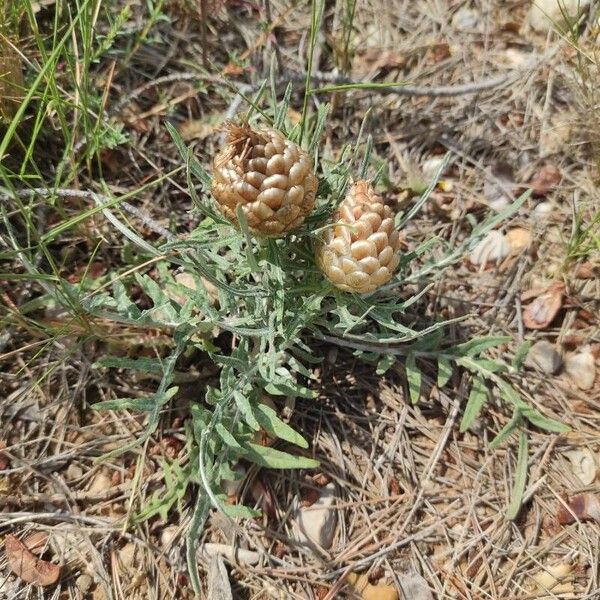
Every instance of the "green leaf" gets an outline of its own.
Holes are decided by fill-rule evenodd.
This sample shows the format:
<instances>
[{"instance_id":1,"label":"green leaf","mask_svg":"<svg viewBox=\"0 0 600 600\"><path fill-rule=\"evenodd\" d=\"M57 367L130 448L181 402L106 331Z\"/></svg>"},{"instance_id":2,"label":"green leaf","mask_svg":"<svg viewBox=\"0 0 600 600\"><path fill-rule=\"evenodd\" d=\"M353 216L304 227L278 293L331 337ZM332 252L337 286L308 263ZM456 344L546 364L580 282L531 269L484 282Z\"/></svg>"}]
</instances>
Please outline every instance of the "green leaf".
<instances>
[{"instance_id":1,"label":"green leaf","mask_svg":"<svg viewBox=\"0 0 600 600\"><path fill-rule=\"evenodd\" d=\"M313 399L318 395L310 389L290 381L280 381L278 382L272 382L267 384L264 389L268 393L273 395L292 396Z\"/></svg>"},{"instance_id":2,"label":"green leaf","mask_svg":"<svg viewBox=\"0 0 600 600\"><path fill-rule=\"evenodd\" d=\"M308 448L308 443L304 438L291 427L281 420L274 409L265 404L259 403L254 410L254 414L257 420L265 431L272 437L276 437L294 444L303 448Z\"/></svg>"},{"instance_id":3,"label":"green leaf","mask_svg":"<svg viewBox=\"0 0 600 600\"><path fill-rule=\"evenodd\" d=\"M460 432L462 433L469 429L479 414L487 398L488 390L484 380L479 376L475 376L473 382L471 390L460 426Z\"/></svg>"},{"instance_id":4,"label":"green leaf","mask_svg":"<svg viewBox=\"0 0 600 600\"><path fill-rule=\"evenodd\" d=\"M150 358L143 358L133 359L122 357L116 357L108 356L97 361L91 365L95 368L103 367L108 368L114 368L135 370L147 373L162 374L164 368L161 360Z\"/></svg>"},{"instance_id":5,"label":"green leaf","mask_svg":"<svg viewBox=\"0 0 600 600\"><path fill-rule=\"evenodd\" d=\"M528 340L521 343L514 355L511 365L515 370L519 371L522 367L532 344L531 341Z\"/></svg>"},{"instance_id":6,"label":"green leaf","mask_svg":"<svg viewBox=\"0 0 600 600\"><path fill-rule=\"evenodd\" d=\"M409 353L406 360L406 372L409 391L412 404L415 405L419 402L422 378L422 374L418 367L417 368L415 357L413 353Z\"/></svg>"},{"instance_id":7,"label":"green leaf","mask_svg":"<svg viewBox=\"0 0 600 600\"><path fill-rule=\"evenodd\" d=\"M396 357L392 354L384 354L379 360L377 364L376 372L378 375L382 375L386 373L396 361Z\"/></svg>"},{"instance_id":8,"label":"green leaf","mask_svg":"<svg viewBox=\"0 0 600 600\"><path fill-rule=\"evenodd\" d=\"M287 116L290 102L291 94L293 90L293 86L292 82L289 82L284 93L284 97L278 107L274 119L273 128L281 131L284 125L286 116Z\"/></svg>"},{"instance_id":9,"label":"green leaf","mask_svg":"<svg viewBox=\"0 0 600 600\"><path fill-rule=\"evenodd\" d=\"M516 469L515 474L515 478L511 495L511 500L506 515L507 519L514 520L517 516L520 510L524 491L527 479L528 453L528 437L526 431L521 431L519 438L519 445Z\"/></svg>"},{"instance_id":10,"label":"green leaf","mask_svg":"<svg viewBox=\"0 0 600 600\"><path fill-rule=\"evenodd\" d=\"M270 447L263 446L249 442L243 444L246 453L245 454L246 458L258 465L264 467L276 469L297 469L301 468L308 469L318 467L320 463L316 460L283 452Z\"/></svg>"},{"instance_id":11,"label":"green leaf","mask_svg":"<svg viewBox=\"0 0 600 600\"><path fill-rule=\"evenodd\" d=\"M457 345L448 350L453 354L459 356L474 356L480 354L489 349L495 347L509 343L512 338L508 336L486 336L488 337L476 338Z\"/></svg>"},{"instance_id":12,"label":"green leaf","mask_svg":"<svg viewBox=\"0 0 600 600\"><path fill-rule=\"evenodd\" d=\"M233 518L247 519L254 518L261 516L261 512L248 507L241 504L234 504L232 505L224 502L220 505L222 510L228 517Z\"/></svg>"},{"instance_id":13,"label":"green leaf","mask_svg":"<svg viewBox=\"0 0 600 600\"><path fill-rule=\"evenodd\" d=\"M240 203L236 209L236 214L240 228L246 240L246 257L248 265L252 272L259 272L259 267L253 251L253 245L252 238L242 205Z\"/></svg>"},{"instance_id":14,"label":"green leaf","mask_svg":"<svg viewBox=\"0 0 600 600\"><path fill-rule=\"evenodd\" d=\"M99 411L108 410L130 410L144 412L148 412L153 411L157 403L156 397L154 395L142 398L122 398L111 400L103 401L93 404L92 408Z\"/></svg>"},{"instance_id":15,"label":"green leaf","mask_svg":"<svg viewBox=\"0 0 600 600\"><path fill-rule=\"evenodd\" d=\"M437 383L437 387L441 389L447 384L451 377L453 372L451 361L448 359L441 356L438 360L438 368Z\"/></svg>"},{"instance_id":16,"label":"green leaf","mask_svg":"<svg viewBox=\"0 0 600 600\"><path fill-rule=\"evenodd\" d=\"M558 433L568 433L571 429L569 426L559 421L546 417L533 407L527 407L522 410L523 416L533 425L549 432Z\"/></svg>"},{"instance_id":17,"label":"green leaf","mask_svg":"<svg viewBox=\"0 0 600 600\"><path fill-rule=\"evenodd\" d=\"M522 417L520 411L516 409L508 423L505 425L491 442L490 445L490 449L495 449L499 447L517 428L522 422Z\"/></svg>"},{"instance_id":18,"label":"green leaf","mask_svg":"<svg viewBox=\"0 0 600 600\"><path fill-rule=\"evenodd\" d=\"M221 423L215 423L215 429L216 431L227 446L229 446L238 452L242 453L245 451L242 447L231 432Z\"/></svg>"},{"instance_id":19,"label":"green leaf","mask_svg":"<svg viewBox=\"0 0 600 600\"><path fill-rule=\"evenodd\" d=\"M176 394L179 388L175 386L162 393L157 393L141 398L124 398L104 401L93 404L92 407L95 410L134 410L144 412L154 411L159 407L165 404Z\"/></svg>"},{"instance_id":20,"label":"green leaf","mask_svg":"<svg viewBox=\"0 0 600 600\"><path fill-rule=\"evenodd\" d=\"M507 382L502 379L498 378L495 381L500 391L502 397L506 400L514 405L517 409L521 411L525 410L529 408L528 404L524 401L520 394Z\"/></svg>"},{"instance_id":21,"label":"green leaf","mask_svg":"<svg viewBox=\"0 0 600 600\"><path fill-rule=\"evenodd\" d=\"M252 406L248 398L242 393L236 390L232 394L235 402L243 416L245 421L250 427L256 431L260 430L260 425L256 419L253 411Z\"/></svg>"}]
</instances>

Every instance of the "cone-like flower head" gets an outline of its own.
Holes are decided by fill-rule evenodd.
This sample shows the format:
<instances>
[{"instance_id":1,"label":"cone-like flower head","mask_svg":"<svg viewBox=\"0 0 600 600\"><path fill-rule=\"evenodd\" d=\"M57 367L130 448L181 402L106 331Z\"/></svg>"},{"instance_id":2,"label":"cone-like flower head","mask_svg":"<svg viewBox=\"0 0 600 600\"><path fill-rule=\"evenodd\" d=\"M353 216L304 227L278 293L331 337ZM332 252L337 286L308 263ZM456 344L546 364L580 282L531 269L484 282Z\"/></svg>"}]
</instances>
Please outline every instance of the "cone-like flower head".
<instances>
[{"instance_id":1,"label":"cone-like flower head","mask_svg":"<svg viewBox=\"0 0 600 600\"><path fill-rule=\"evenodd\" d=\"M316 262L328 279L337 287L343 290L356 293L370 293L390 280L399 263L400 238L398 232L394 230L394 215L392 211L375 192L370 183L366 181L358 181L351 188L334 216L334 225L324 230L316 250Z\"/></svg>"},{"instance_id":2,"label":"cone-like flower head","mask_svg":"<svg viewBox=\"0 0 600 600\"><path fill-rule=\"evenodd\" d=\"M278 131L271 129L255 130L246 125L229 124L227 145L215 159L213 175L212 193L225 217L237 226L237 207L241 206L251 232L259 237L280 237L298 227L313 209L318 184L309 155L296 144L288 140Z\"/></svg>"}]
</instances>

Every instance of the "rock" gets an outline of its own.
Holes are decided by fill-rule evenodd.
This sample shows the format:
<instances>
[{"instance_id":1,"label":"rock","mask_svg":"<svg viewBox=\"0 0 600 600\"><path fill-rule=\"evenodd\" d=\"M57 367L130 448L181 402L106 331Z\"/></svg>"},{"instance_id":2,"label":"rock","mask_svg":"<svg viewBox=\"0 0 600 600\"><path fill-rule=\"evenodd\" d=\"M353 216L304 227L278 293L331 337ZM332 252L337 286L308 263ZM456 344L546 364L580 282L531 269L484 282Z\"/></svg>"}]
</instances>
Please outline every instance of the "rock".
<instances>
[{"instance_id":1,"label":"rock","mask_svg":"<svg viewBox=\"0 0 600 600\"><path fill-rule=\"evenodd\" d=\"M93 579L88 573L83 573L76 578L75 584L77 588L84 597L88 597L86 595L93 583Z\"/></svg>"},{"instance_id":2,"label":"rock","mask_svg":"<svg viewBox=\"0 0 600 600\"><path fill-rule=\"evenodd\" d=\"M568 353L565 358L565 368L570 377L581 390L589 390L593 387L595 380L595 361L590 346L585 346L581 351L574 353Z\"/></svg>"},{"instance_id":3,"label":"rock","mask_svg":"<svg viewBox=\"0 0 600 600\"><path fill-rule=\"evenodd\" d=\"M88 491L90 495L101 495L105 493L112 488L112 478L105 469L100 469L95 475L91 481L87 491Z\"/></svg>"},{"instance_id":4,"label":"rock","mask_svg":"<svg viewBox=\"0 0 600 600\"><path fill-rule=\"evenodd\" d=\"M78 465L74 463L70 463L65 472L66 479L72 482L78 480L82 477L84 473L82 468Z\"/></svg>"},{"instance_id":5,"label":"rock","mask_svg":"<svg viewBox=\"0 0 600 600\"><path fill-rule=\"evenodd\" d=\"M528 353L524 364L531 368L538 369L547 374L552 375L558 372L562 363L562 359L560 354L552 344L543 340L532 345Z\"/></svg>"},{"instance_id":6,"label":"rock","mask_svg":"<svg viewBox=\"0 0 600 600\"><path fill-rule=\"evenodd\" d=\"M337 511L332 506L336 498L335 484L331 482L322 488L320 496L312 505L307 507L301 506L298 509L295 521L296 539L303 543L309 542L315 544L324 549L328 549L332 545L337 523Z\"/></svg>"},{"instance_id":7,"label":"rock","mask_svg":"<svg viewBox=\"0 0 600 600\"><path fill-rule=\"evenodd\" d=\"M481 12L465 7L461 7L454 15L452 19L452 25L457 29L461 31L479 31L481 28L481 17L480 19Z\"/></svg>"},{"instance_id":8,"label":"rock","mask_svg":"<svg viewBox=\"0 0 600 600\"><path fill-rule=\"evenodd\" d=\"M555 212L555 208L553 203L549 201L543 201L536 205L533 212L536 219L543 220L547 220Z\"/></svg>"},{"instance_id":9,"label":"rock","mask_svg":"<svg viewBox=\"0 0 600 600\"><path fill-rule=\"evenodd\" d=\"M490 262L498 263L509 254L510 250L509 244L502 233L496 230L492 230L475 246L470 255L470 261L475 265L484 265Z\"/></svg>"},{"instance_id":10,"label":"rock","mask_svg":"<svg viewBox=\"0 0 600 600\"><path fill-rule=\"evenodd\" d=\"M586 10L590 4L590 0L534 0L527 16L527 23L534 29L542 33L546 33L557 27L562 29L568 26L568 22L577 20L578 16ZM567 16L568 20L564 18Z\"/></svg>"},{"instance_id":11,"label":"rock","mask_svg":"<svg viewBox=\"0 0 600 600\"><path fill-rule=\"evenodd\" d=\"M442 166L444 162L444 156L440 155L441 156L432 156L424 160L421 166L421 170L425 180L427 184L433 180ZM440 177L444 174L440 173Z\"/></svg>"},{"instance_id":12,"label":"rock","mask_svg":"<svg viewBox=\"0 0 600 600\"><path fill-rule=\"evenodd\" d=\"M122 567L129 571L135 569L135 565L137 564L136 555L136 547L134 543L126 543L117 553L118 559Z\"/></svg>"},{"instance_id":13,"label":"rock","mask_svg":"<svg viewBox=\"0 0 600 600\"><path fill-rule=\"evenodd\" d=\"M180 532L180 528L176 526L168 526L161 532L160 539L162 546L165 550L169 550Z\"/></svg>"},{"instance_id":14,"label":"rock","mask_svg":"<svg viewBox=\"0 0 600 600\"><path fill-rule=\"evenodd\" d=\"M568 114L568 116L562 115L554 115L551 119L550 123L545 127L541 133L539 146L540 150L540 155L542 158L564 151L572 138L573 129L571 124L576 122L576 114Z\"/></svg>"},{"instance_id":15,"label":"rock","mask_svg":"<svg viewBox=\"0 0 600 600\"><path fill-rule=\"evenodd\" d=\"M517 255L525 251L530 246L532 238L531 232L529 230L518 227L509 230L505 235L505 238L513 255Z\"/></svg>"},{"instance_id":16,"label":"rock","mask_svg":"<svg viewBox=\"0 0 600 600\"><path fill-rule=\"evenodd\" d=\"M564 456L572 463L573 469L573 473L579 478L583 485L587 486L592 484L596 478L596 465L594 455L590 449L586 447L576 449L564 452Z\"/></svg>"}]
</instances>

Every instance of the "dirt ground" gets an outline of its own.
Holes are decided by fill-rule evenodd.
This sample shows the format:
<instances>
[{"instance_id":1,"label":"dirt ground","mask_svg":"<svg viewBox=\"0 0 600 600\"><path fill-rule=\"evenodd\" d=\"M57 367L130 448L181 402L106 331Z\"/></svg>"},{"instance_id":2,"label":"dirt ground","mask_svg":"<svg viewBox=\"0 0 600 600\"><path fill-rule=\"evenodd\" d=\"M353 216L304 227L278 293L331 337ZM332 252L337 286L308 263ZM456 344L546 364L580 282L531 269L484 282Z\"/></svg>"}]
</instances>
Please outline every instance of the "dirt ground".
<instances>
[{"instance_id":1,"label":"dirt ground","mask_svg":"<svg viewBox=\"0 0 600 600\"><path fill-rule=\"evenodd\" d=\"M344 82L406 82L406 86L318 93L310 97L311 109L332 102L321 145L325 156L336 159L346 143L356 140L365 117L364 134L373 136L373 166L386 165L381 185L389 205L407 205L426 187L447 151L452 158L426 205L402 233L407 252L435 234L452 246L464 241L471 224L507 207L523 190L534 190L520 210L470 253L431 279L413 316L467 317L445 334L456 341L483 334L508 335L513 341L489 352L492 359L509 362L522 343L530 340L542 357L509 375L517 391L544 414L570 426L571 432L557 435L529 426L528 463L522 506L514 520L505 518L517 472L518 434L491 450L490 441L510 419L510 411L493 390L480 416L464 434L459 429L471 377L468 372L455 371L448 385L439 390L434 369L426 370L420 404L411 405L401 360L382 376L345 344L311 340L312 350L325 361L312 372L317 400L299 399L287 409L291 425L307 437L310 455L322 461L317 471L249 469L231 501L263 509L261 517L237 521L211 512L200 543L234 545L248 554L225 557L226 575L233 592L214 588L218 563L200 554L200 572L207 599L300 599L373 598L501 600L539 598L600 599L600 485L596 476L600 458L600 380L599 376L600 252L600 109L598 103L600 18L596 1L586 8L578 25L560 34L535 22L529 0L357 0L352 26L344 25L350 2L327 2L313 57L313 88ZM102 462L97 458L134 440L144 428L144 418L133 411L93 411L93 403L155 387L157 379L99 368L95 363L108 351L126 356L152 356L170 343L163 333L95 322L86 327L59 305L32 306L43 290L39 282L13 276L25 272L18 258L7 252L8 230L0 223L0 277L2 302L0 347L0 537L41 535L36 558L61 566L57 582L42 587L29 582L7 550L0 555L0 598L181 599L194 597L187 572L184 540L193 503L188 491L175 510L143 520L137 518L167 486L165 466L187 455L184 428L190 401L219 376L207 356L190 359L180 393L162 414L160 428L144 445ZM220 125L247 109L236 89L251 97L271 77L281 97L289 80L294 84L289 116L293 122L301 113L312 7L305 2L267 1L152 2L128 1L123 3L97 2L96 35L106 39L122 14L111 48L86 65L104 113L125 137L105 147L67 176L73 156L85 150L90 132L76 131L68 152L63 153L60 110L48 116L50 127L35 147L43 188L58 180L77 190L131 194L125 218L143 239L160 241L161 227L184 237L199 223L183 171L143 188L182 162L165 126L171 122L207 170L222 143ZM51 244L63 278L75 284L85 277L104 282L113 270L136 264L127 240L96 211ZM293 533L293 507L310 505L333 482L337 526L329 549L299 544ZM58 205L37 205L30 218L43 232L94 207L85 194ZM43 1L35 16L45 36L53 30L55 2ZM41 53L30 34L23 39L31 78ZM356 574L367 574L371 587L351 586ZM424 289L416 283L398 292L409 295Z\"/></svg>"}]
</instances>

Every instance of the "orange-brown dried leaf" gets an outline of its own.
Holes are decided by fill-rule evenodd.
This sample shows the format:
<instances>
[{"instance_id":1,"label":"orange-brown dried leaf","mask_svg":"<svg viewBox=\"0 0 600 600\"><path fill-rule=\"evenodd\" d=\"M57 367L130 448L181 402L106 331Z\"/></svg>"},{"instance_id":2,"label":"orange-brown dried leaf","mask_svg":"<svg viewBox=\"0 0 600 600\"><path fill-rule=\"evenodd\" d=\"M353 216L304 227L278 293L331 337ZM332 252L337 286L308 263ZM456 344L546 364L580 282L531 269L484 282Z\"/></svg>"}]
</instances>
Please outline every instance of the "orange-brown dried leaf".
<instances>
[{"instance_id":1,"label":"orange-brown dried leaf","mask_svg":"<svg viewBox=\"0 0 600 600\"><path fill-rule=\"evenodd\" d=\"M37 555L40 555L43 551L48 541L48 533L40 531L28 535L23 539L23 543L28 550Z\"/></svg>"},{"instance_id":2,"label":"orange-brown dried leaf","mask_svg":"<svg viewBox=\"0 0 600 600\"><path fill-rule=\"evenodd\" d=\"M539 196L544 196L558 185L562 179L562 175L559 169L552 165L545 165L538 171L529 183L534 195Z\"/></svg>"},{"instance_id":3,"label":"orange-brown dried leaf","mask_svg":"<svg viewBox=\"0 0 600 600\"><path fill-rule=\"evenodd\" d=\"M25 582L41 586L49 586L55 584L58 580L60 576L60 568L58 565L38 559L19 539L12 535L8 535L5 540L5 551L8 564L12 572Z\"/></svg>"},{"instance_id":4,"label":"orange-brown dried leaf","mask_svg":"<svg viewBox=\"0 0 600 600\"><path fill-rule=\"evenodd\" d=\"M563 525L569 524L579 520L591 520L600 521L600 501L596 495L591 493L584 493L572 497L568 504L568 508L562 505L558 508L557 516L558 522Z\"/></svg>"},{"instance_id":5,"label":"orange-brown dried leaf","mask_svg":"<svg viewBox=\"0 0 600 600\"><path fill-rule=\"evenodd\" d=\"M523 324L529 329L543 329L549 326L555 318L562 306L564 290L564 284L558 283L551 286L546 291L535 298L525 309L523 315Z\"/></svg>"}]
</instances>

